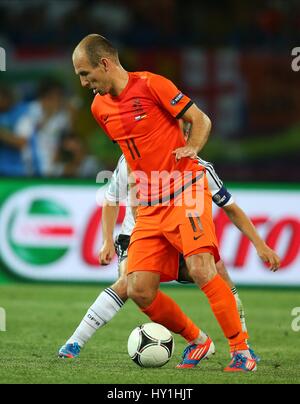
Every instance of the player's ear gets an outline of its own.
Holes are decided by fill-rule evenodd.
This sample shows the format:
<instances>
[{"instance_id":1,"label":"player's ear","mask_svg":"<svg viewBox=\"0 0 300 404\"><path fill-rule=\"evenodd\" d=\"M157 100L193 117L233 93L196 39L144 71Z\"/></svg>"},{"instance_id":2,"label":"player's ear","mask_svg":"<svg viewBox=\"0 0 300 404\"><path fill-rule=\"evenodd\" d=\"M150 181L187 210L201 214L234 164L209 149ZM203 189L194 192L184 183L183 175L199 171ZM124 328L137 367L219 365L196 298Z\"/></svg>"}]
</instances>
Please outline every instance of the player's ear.
<instances>
[{"instance_id":1,"label":"player's ear","mask_svg":"<svg viewBox=\"0 0 300 404\"><path fill-rule=\"evenodd\" d=\"M103 68L106 73L109 69L110 62L109 59L105 58L101 58L99 65Z\"/></svg>"}]
</instances>

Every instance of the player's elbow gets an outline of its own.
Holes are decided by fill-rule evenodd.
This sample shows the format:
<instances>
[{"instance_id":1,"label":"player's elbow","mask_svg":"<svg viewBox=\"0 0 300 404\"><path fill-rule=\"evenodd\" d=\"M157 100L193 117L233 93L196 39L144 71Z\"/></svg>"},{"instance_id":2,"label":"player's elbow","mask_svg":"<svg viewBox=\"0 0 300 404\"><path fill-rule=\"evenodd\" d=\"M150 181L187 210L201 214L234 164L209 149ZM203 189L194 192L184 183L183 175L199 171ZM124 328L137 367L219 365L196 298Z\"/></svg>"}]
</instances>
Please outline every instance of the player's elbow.
<instances>
[{"instance_id":1,"label":"player's elbow","mask_svg":"<svg viewBox=\"0 0 300 404\"><path fill-rule=\"evenodd\" d=\"M207 135L208 138L211 132L212 127L212 123L210 119L206 114L202 112L202 120L203 124L205 127Z\"/></svg>"},{"instance_id":2,"label":"player's elbow","mask_svg":"<svg viewBox=\"0 0 300 404\"><path fill-rule=\"evenodd\" d=\"M191 120L192 126L201 128L202 129L202 133L205 133L207 138L208 138L211 132L212 127L212 123L210 119L204 112L197 108L194 113Z\"/></svg>"},{"instance_id":3,"label":"player's elbow","mask_svg":"<svg viewBox=\"0 0 300 404\"><path fill-rule=\"evenodd\" d=\"M203 111L198 108L196 104L193 104L186 112L183 116L182 119L186 122L190 123L193 127L200 128L209 136L212 127L212 123L210 119Z\"/></svg>"},{"instance_id":4,"label":"player's elbow","mask_svg":"<svg viewBox=\"0 0 300 404\"><path fill-rule=\"evenodd\" d=\"M235 211L236 210L234 205L236 204L229 204L231 205L227 205L223 206L223 209L227 215L230 215L234 213Z\"/></svg>"},{"instance_id":5,"label":"player's elbow","mask_svg":"<svg viewBox=\"0 0 300 404\"><path fill-rule=\"evenodd\" d=\"M236 203L232 203L232 204L225 206L223 208L229 219L233 222L234 222L241 217L242 210L239 207Z\"/></svg>"}]
</instances>

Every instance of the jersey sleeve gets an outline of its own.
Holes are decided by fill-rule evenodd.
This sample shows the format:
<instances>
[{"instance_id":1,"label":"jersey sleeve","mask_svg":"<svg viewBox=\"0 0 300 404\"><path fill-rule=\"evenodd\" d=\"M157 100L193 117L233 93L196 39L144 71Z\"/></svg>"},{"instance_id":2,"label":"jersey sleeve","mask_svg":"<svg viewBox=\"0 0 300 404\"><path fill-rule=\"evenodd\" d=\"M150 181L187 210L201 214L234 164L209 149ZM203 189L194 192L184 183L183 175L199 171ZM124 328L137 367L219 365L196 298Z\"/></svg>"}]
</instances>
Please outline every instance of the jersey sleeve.
<instances>
[{"instance_id":1,"label":"jersey sleeve","mask_svg":"<svg viewBox=\"0 0 300 404\"><path fill-rule=\"evenodd\" d=\"M148 84L150 91L157 102L165 109L175 118L180 119L193 103L190 98L183 94L171 81L166 78L162 76L153 74L149 78Z\"/></svg>"},{"instance_id":2,"label":"jersey sleeve","mask_svg":"<svg viewBox=\"0 0 300 404\"><path fill-rule=\"evenodd\" d=\"M122 155L114 172L105 194L105 198L110 202L114 202L114 203L122 201L127 199L128 193L128 181L127 166L126 161L123 155Z\"/></svg>"},{"instance_id":3,"label":"jersey sleeve","mask_svg":"<svg viewBox=\"0 0 300 404\"><path fill-rule=\"evenodd\" d=\"M206 162L205 166L208 183L209 188L212 194L212 198L214 203L218 206L222 208L222 207L230 205L234 203L234 199L232 195L227 189L224 185L222 180L220 179L215 170L212 164Z\"/></svg>"}]
</instances>

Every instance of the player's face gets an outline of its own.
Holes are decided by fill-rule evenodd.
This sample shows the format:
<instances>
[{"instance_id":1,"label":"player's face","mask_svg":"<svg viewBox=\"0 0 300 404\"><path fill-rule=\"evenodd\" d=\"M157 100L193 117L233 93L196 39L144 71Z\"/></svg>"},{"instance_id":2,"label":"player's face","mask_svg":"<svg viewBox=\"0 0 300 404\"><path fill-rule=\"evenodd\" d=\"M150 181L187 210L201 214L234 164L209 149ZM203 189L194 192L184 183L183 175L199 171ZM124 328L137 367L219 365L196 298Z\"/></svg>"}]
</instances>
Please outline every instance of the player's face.
<instances>
[{"instance_id":1,"label":"player's face","mask_svg":"<svg viewBox=\"0 0 300 404\"><path fill-rule=\"evenodd\" d=\"M110 84L109 75L106 69L105 70L105 65L101 62L95 67L90 64L88 58L83 55L78 56L74 55L73 61L75 72L79 76L81 83L83 87L91 89L95 94L99 93L100 95L104 95L109 93L111 85Z\"/></svg>"}]
</instances>

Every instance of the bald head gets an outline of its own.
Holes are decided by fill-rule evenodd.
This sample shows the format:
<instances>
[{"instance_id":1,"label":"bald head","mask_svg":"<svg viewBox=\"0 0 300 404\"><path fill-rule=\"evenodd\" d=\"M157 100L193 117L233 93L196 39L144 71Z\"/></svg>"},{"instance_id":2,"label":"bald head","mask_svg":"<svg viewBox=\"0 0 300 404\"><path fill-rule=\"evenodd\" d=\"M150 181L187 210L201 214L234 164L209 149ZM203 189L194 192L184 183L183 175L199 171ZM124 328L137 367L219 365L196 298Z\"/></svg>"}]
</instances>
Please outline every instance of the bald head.
<instances>
[{"instance_id":1,"label":"bald head","mask_svg":"<svg viewBox=\"0 0 300 404\"><path fill-rule=\"evenodd\" d=\"M105 57L110 59L116 63L119 63L118 52L108 40L104 37L98 34L90 34L82 39L75 49L73 54L73 58L78 56L85 55L88 59L88 60L92 67L96 67L101 59L101 58Z\"/></svg>"},{"instance_id":2,"label":"bald head","mask_svg":"<svg viewBox=\"0 0 300 404\"><path fill-rule=\"evenodd\" d=\"M100 35L96 34L91 34L87 36L78 44L73 53L73 62L75 74L79 76L81 84L84 87L93 90L94 94L99 94L103 96L109 93L110 95L115 96L119 95L126 86L129 79L128 73L120 64L117 51L107 39Z\"/></svg>"}]
</instances>

